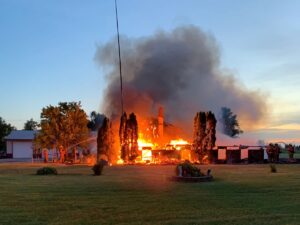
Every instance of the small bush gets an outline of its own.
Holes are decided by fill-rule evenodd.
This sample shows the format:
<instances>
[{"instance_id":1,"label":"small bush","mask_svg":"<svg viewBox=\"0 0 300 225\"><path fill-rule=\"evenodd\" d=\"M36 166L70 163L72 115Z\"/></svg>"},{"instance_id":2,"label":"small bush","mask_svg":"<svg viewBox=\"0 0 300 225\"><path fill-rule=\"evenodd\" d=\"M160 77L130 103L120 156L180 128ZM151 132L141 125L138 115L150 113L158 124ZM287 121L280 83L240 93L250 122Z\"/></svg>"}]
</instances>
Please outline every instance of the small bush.
<instances>
[{"instance_id":1,"label":"small bush","mask_svg":"<svg viewBox=\"0 0 300 225\"><path fill-rule=\"evenodd\" d=\"M45 167L38 169L36 174L39 175L56 175L58 174L56 169L52 167Z\"/></svg>"},{"instance_id":2,"label":"small bush","mask_svg":"<svg viewBox=\"0 0 300 225\"><path fill-rule=\"evenodd\" d=\"M187 177L195 177L206 176L199 170L201 169L197 167L192 165L189 161L185 161L185 162L178 165L177 164L176 171L177 177L179 174L179 169L180 165L182 169L182 176Z\"/></svg>"},{"instance_id":3,"label":"small bush","mask_svg":"<svg viewBox=\"0 0 300 225\"><path fill-rule=\"evenodd\" d=\"M106 166L106 162L105 160L101 160L101 161L95 164L92 168L93 171L95 176L97 176L101 175L104 167L105 164Z\"/></svg>"},{"instance_id":4,"label":"small bush","mask_svg":"<svg viewBox=\"0 0 300 225\"><path fill-rule=\"evenodd\" d=\"M276 173L277 171L276 165L272 164L270 164L270 172L272 173Z\"/></svg>"}]
</instances>

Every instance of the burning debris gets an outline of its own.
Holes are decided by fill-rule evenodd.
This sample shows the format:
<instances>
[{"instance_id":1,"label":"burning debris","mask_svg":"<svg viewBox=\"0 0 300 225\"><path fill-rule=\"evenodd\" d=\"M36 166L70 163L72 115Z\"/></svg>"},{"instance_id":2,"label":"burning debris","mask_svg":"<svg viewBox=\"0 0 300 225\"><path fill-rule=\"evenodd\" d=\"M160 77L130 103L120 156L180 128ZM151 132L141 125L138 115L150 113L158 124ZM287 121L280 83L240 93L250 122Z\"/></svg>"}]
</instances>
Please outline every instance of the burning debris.
<instances>
[{"instance_id":1,"label":"burning debris","mask_svg":"<svg viewBox=\"0 0 300 225\"><path fill-rule=\"evenodd\" d=\"M199 154L199 160L202 162L207 156L207 154L208 150L212 150L215 145L216 139L216 125L217 121L214 114L210 111L208 112L198 112L195 117L194 120L194 147L195 151Z\"/></svg>"},{"instance_id":2,"label":"burning debris","mask_svg":"<svg viewBox=\"0 0 300 225\"><path fill-rule=\"evenodd\" d=\"M135 114L133 113L130 114L128 120L126 113L123 113L122 117L121 117L119 133L121 148L121 157L122 159L125 163L134 161L138 155L138 125Z\"/></svg>"}]
</instances>

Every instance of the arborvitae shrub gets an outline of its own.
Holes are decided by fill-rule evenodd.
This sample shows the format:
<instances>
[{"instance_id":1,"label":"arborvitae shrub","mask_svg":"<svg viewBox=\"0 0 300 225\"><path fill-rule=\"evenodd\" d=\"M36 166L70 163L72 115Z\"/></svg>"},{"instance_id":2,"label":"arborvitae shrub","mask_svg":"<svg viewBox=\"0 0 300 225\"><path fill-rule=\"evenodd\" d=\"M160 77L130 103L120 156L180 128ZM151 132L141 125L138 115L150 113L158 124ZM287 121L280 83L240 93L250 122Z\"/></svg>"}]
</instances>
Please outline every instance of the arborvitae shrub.
<instances>
[{"instance_id":1,"label":"arborvitae shrub","mask_svg":"<svg viewBox=\"0 0 300 225\"><path fill-rule=\"evenodd\" d=\"M178 165L177 164L176 170L176 174L178 177L179 173L179 168L177 167L181 166L182 170L182 176L187 177L196 177L205 176L205 174L204 174L199 170L201 169L193 165L188 161L185 161L185 162Z\"/></svg>"},{"instance_id":2,"label":"arborvitae shrub","mask_svg":"<svg viewBox=\"0 0 300 225\"><path fill-rule=\"evenodd\" d=\"M102 160L101 161L95 164L92 168L93 171L95 176L97 176L101 175L105 164L105 162L106 161Z\"/></svg>"},{"instance_id":3,"label":"arborvitae shrub","mask_svg":"<svg viewBox=\"0 0 300 225\"><path fill-rule=\"evenodd\" d=\"M39 175L57 175L58 173L56 169L52 167L45 167L38 169L36 174Z\"/></svg>"},{"instance_id":4,"label":"arborvitae shrub","mask_svg":"<svg viewBox=\"0 0 300 225\"><path fill-rule=\"evenodd\" d=\"M270 164L270 172L272 173L276 173L277 171L276 165L274 164Z\"/></svg>"}]
</instances>

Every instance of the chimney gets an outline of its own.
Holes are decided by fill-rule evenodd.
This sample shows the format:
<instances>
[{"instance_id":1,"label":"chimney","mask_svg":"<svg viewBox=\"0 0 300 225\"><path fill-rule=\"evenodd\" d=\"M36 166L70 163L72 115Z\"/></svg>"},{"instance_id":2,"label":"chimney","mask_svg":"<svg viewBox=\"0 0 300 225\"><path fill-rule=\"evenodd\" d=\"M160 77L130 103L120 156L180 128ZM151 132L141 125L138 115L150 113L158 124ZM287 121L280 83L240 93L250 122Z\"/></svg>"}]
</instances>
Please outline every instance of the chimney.
<instances>
[{"instance_id":1,"label":"chimney","mask_svg":"<svg viewBox=\"0 0 300 225\"><path fill-rule=\"evenodd\" d=\"M163 135L164 131L163 133L164 119L164 111L163 107L159 107L158 116L158 134L160 138L163 138Z\"/></svg>"}]
</instances>

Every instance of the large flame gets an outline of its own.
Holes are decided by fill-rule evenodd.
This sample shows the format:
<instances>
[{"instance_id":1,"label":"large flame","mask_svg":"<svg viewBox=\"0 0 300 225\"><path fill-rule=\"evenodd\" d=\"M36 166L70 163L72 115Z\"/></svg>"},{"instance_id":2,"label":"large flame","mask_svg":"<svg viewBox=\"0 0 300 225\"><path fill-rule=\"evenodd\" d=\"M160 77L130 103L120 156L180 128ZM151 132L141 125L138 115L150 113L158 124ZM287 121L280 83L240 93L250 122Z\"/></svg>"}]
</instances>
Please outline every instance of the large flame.
<instances>
[{"instance_id":1,"label":"large flame","mask_svg":"<svg viewBox=\"0 0 300 225\"><path fill-rule=\"evenodd\" d=\"M122 159L118 159L116 163L117 165L121 165L125 163L124 162Z\"/></svg>"},{"instance_id":2,"label":"large flame","mask_svg":"<svg viewBox=\"0 0 300 225\"><path fill-rule=\"evenodd\" d=\"M177 140L172 140L171 139L170 144L175 146L178 145L183 145L190 144L188 142L182 139L175 139Z\"/></svg>"},{"instance_id":3,"label":"large flame","mask_svg":"<svg viewBox=\"0 0 300 225\"><path fill-rule=\"evenodd\" d=\"M188 145L189 145L188 141L186 141L180 138L181 139L171 140L169 145L173 146L173 148L175 148L177 150L182 150L182 148L184 148Z\"/></svg>"},{"instance_id":4,"label":"large flame","mask_svg":"<svg viewBox=\"0 0 300 225\"><path fill-rule=\"evenodd\" d=\"M143 134L141 133L139 133L138 143L139 149L140 150L142 150L146 148L148 149L152 149L155 147L155 143L154 145L150 140L147 140L143 138Z\"/></svg>"}]
</instances>

